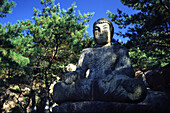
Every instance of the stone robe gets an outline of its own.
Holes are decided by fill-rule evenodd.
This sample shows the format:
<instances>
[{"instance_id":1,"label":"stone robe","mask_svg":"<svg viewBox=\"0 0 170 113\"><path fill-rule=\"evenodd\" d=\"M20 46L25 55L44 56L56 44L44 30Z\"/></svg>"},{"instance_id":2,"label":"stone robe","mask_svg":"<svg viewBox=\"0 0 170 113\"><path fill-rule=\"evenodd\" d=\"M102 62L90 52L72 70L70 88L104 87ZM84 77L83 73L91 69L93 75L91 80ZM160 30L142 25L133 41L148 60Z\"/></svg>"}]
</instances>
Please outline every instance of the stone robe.
<instances>
[{"instance_id":1,"label":"stone robe","mask_svg":"<svg viewBox=\"0 0 170 113\"><path fill-rule=\"evenodd\" d=\"M146 96L146 89L142 81L134 78L134 73L130 60L128 53L128 51L125 47L121 46L103 46L101 47L96 47L84 49L81 54L78 63L76 71L71 72L67 74L66 73L66 77L65 81L59 82L54 86L53 98L56 103L61 103L69 101L107 101L128 102L139 102L143 100ZM90 70L88 77L86 78L86 70ZM65 84L70 81L75 81L70 84Z\"/></svg>"}]
</instances>

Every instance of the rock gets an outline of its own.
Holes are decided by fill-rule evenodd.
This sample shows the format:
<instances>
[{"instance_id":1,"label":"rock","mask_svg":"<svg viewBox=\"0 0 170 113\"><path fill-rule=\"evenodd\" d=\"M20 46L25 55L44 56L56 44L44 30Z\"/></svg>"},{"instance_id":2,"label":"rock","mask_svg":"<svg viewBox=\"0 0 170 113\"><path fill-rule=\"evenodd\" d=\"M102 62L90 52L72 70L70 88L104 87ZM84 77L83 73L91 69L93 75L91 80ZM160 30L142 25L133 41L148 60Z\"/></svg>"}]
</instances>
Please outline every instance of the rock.
<instances>
[{"instance_id":1,"label":"rock","mask_svg":"<svg viewBox=\"0 0 170 113\"><path fill-rule=\"evenodd\" d=\"M69 64L63 68L63 71L66 72L71 72L76 70L77 66L73 64ZM86 72L86 78L87 78L90 72L90 70L89 68Z\"/></svg>"},{"instance_id":2,"label":"rock","mask_svg":"<svg viewBox=\"0 0 170 113\"><path fill-rule=\"evenodd\" d=\"M163 92L149 91L148 90L148 95L144 101L140 103L136 104L128 103L112 102L96 101L90 101L72 102L67 102L62 104L58 106L53 107L52 113L62 112L112 112L116 113L123 112L133 112L137 113L150 112L170 112L170 96Z\"/></svg>"},{"instance_id":3,"label":"rock","mask_svg":"<svg viewBox=\"0 0 170 113\"><path fill-rule=\"evenodd\" d=\"M54 85L58 82L54 81L50 86L49 89L49 93L52 94L53 94L53 89Z\"/></svg>"},{"instance_id":4,"label":"rock","mask_svg":"<svg viewBox=\"0 0 170 113\"><path fill-rule=\"evenodd\" d=\"M76 65L72 64L67 64L69 65L65 66L63 70L65 71L63 72L69 72L77 70L76 69Z\"/></svg>"},{"instance_id":5,"label":"rock","mask_svg":"<svg viewBox=\"0 0 170 113\"><path fill-rule=\"evenodd\" d=\"M151 90L160 91L164 91L168 93L170 93L170 69L169 71L170 67L170 64L169 64L165 66L161 68L162 67L159 67L147 73L146 74L145 76L147 84L148 84L149 88L153 89Z\"/></svg>"},{"instance_id":6,"label":"rock","mask_svg":"<svg viewBox=\"0 0 170 113\"><path fill-rule=\"evenodd\" d=\"M57 82L58 81L60 80L60 77L57 76L55 81L50 85L49 90L50 95L54 94L53 93L53 90L54 86Z\"/></svg>"},{"instance_id":7,"label":"rock","mask_svg":"<svg viewBox=\"0 0 170 113\"><path fill-rule=\"evenodd\" d=\"M95 31L94 36L94 40L97 46L83 49L81 53L78 61L77 66L70 64L63 69L72 72L66 73L64 81L59 82L55 84L53 94L53 100L57 103L61 103L71 101L92 101L90 100L97 101L105 101L110 100L108 101L125 102L130 102L135 103L143 100L146 96L146 88L142 80L136 79L134 75L135 74L133 69L131 63L127 48L123 46L119 45L112 45L111 40L114 32L112 23L106 18L101 18L96 21L93 25L93 31ZM99 32L100 30L104 29L103 32Z\"/></svg>"},{"instance_id":8,"label":"rock","mask_svg":"<svg viewBox=\"0 0 170 113\"><path fill-rule=\"evenodd\" d=\"M132 104L122 103L110 102L94 101L85 101L81 102L73 102L65 103L59 106L54 107L53 110L54 113L57 112L135 112L140 110L138 109L146 109L147 106L143 105Z\"/></svg>"},{"instance_id":9,"label":"rock","mask_svg":"<svg viewBox=\"0 0 170 113\"><path fill-rule=\"evenodd\" d=\"M19 104L21 106L24 108L24 107L27 108L27 112L29 112L31 110L31 106L28 106L32 103L28 100L30 99L28 97L32 94L30 93L31 89L30 86L29 86L25 84L21 84L20 86L16 85L12 86L12 84L10 87L3 91L1 90L3 94L0 98L1 98L1 102L3 103L0 103L2 107L1 110L8 113L9 112L15 111L16 112L15 110L17 109L21 110L21 108L22 107L18 108ZM19 111L21 112L23 111Z\"/></svg>"},{"instance_id":10,"label":"rock","mask_svg":"<svg viewBox=\"0 0 170 113\"><path fill-rule=\"evenodd\" d=\"M143 102L140 103L145 104L149 104L153 106L158 106L156 105L161 106L161 108L168 106L170 107L170 95L167 93L159 91L148 90L147 95L147 96Z\"/></svg>"},{"instance_id":11,"label":"rock","mask_svg":"<svg viewBox=\"0 0 170 113\"><path fill-rule=\"evenodd\" d=\"M115 78L111 80L110 83L106 83L101 80L95 79L97 80L89 79L82 79L76 82L76 86L75 83L73 83L68 85L63 82L59 82L55 84L54 88L53 92L54 91L52 96L54 101L59 104L70 101L107 101L124 102L128 102L135 103L143 101L145 99L147 92L144 84L141 80L132 78L125 76L118 75L113 77ZM105 87L106 86L109 88L105 89ZM91 87L92 85L92 89Z\"/></svg>"}]
</instances>

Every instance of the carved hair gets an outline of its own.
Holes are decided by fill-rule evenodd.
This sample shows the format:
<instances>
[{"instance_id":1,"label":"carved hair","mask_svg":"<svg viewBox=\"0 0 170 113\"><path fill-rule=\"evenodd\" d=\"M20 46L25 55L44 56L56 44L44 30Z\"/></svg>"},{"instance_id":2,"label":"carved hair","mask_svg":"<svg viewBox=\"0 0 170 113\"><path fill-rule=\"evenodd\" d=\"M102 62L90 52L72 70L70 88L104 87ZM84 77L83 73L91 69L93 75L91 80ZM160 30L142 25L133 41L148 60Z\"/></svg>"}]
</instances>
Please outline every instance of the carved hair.
<instances>
[{"instance_id":1,"label":"carved hair","mask_svg":"<svg viewBox=\"0 0 170 113\"><path fill-rule=\"evenodd\" d=\"M110 27L110 31L111 33L110 37L111 41L114 33L114 28L112 23L106 18L102 18L98 19L98 20L94 22L93 27L93 35L95 31L94 32L95 28L95 25L98 24L104 23L108 23Z\"/></svg>"}]
</instances>

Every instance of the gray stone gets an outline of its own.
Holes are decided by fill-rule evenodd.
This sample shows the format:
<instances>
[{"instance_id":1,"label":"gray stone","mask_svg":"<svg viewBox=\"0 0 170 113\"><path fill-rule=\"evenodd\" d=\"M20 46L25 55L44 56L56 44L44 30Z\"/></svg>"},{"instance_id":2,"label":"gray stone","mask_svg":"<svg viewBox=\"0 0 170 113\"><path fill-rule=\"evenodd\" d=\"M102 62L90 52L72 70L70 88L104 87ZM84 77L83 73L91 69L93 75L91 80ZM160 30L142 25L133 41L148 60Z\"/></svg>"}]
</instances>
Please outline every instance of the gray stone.
<instances>
[{"instance_id":1,"label":"gray stone","mask_svg":"<svg viewBox=\"0 0 170 113\"><path fill-rule=\"evenodd\" d=\"M94 80L95 79L84 79L77 81L77 84L73 83L70 85L65 84L64 82L60 82L55 85L54 87L53 98L55 102L60 104L61 103L72 101L84 101L82 100L91 101L107 101L126 102L134 102L132 103L140 102L145 99L146 95L146 91L143 82L138 79L126 78L124 78L119 75L120 76L115 76L115 78L110 82L105 84L102 80L98 79ZM108 87L109 88L107 92L105 92L106 87ZM105 86L108 85L110 86Z\"/></svg>"},{"instance_id":2,"label":"gray stone","mask_svg":"<svg viewBox=\"0 0 170 113\"><path fill-rule=\"evenodd\" d=\"M170 94L170 64L167 65L163 67L158 67L155 69L147 73L146 74L145 76L147 84L148 84L149 88L151 88L153 90L158 91L162 91L166 92Z\"/></svg>"},{"instance_id":3,"label":"gray stone","mask_svg":"<svg viewBox=\"0 0 170 113\"><path fill-rule=\"evenodd\" d=\"M87 101L71 102L67 102L62 104L58 106L53 107L53 113L62 112L110 112L119 113L126 112L133 113L131 112L138 113L151 113L155 112L157 113L166 112L166 113L170 112L170 96L163 92L152 91L148 91L148 94L146 98L143 102L137 104L127 103L114 102L98 101Z\"/></svg>"},{"instance_id":4,"label":"gray stone","mask_svg":"<svg viewBox=\"0 0 170 113\"><path fill-rule=\"evenodd\" d=\"M121 46L111 46L107 47L103 47L89 48L84 50L80 56L79 62L76 71L74 71L66 75L66 80L69 82L74 80L71 79L75 79L76 76L80 77L81 78L77 78L75 82L71 82L70 84L66 83L66 81L57 83L54 87L53 98L56 103L60 103L69 101L90 100L116 101L123 102L139 102L143 100L145 98L146 94L146 89L144 84L141 80L133 78L134 76L134 72L131 66L130 60L128 56L128 52L127 49ZM90 70L88 78L85 78L86 72L87 69L91 69Z\"/></svg>"},{"instance_id":5,"label":"gray stone","mask_svg":"<svg viewBox=\"0 0 170 113\"><path fill-rule=\"evenodd\" d=\"M95 101L86 101L82 102L73 102L65 103L59 106L54 107L53 110L54 113L57 112L110 112L108 113L112 112L116 112L114 113L121 112L137 112L141 110L142 109L144 109L144 111L148 111L146 110L147 106L145 105L141 105L133 104L123 103L111 102Z\"/></svg>"},{"instance_id":6,"label":"gray stone","mask_svg":"<svg viewBox=\"0 0 170 113\"><path fill-rule=\"evenodd\" d=\"M105 101L126 102L130 102L135 103L143 101L145 99L147 91L143 81L138 79L134 78L134 73L128 53L128 51L125 47L117 45L111 45L111 41L113 33L113 26L111 22L103 18L96 21L93 26L94 38L97 45L96 47L87 48L83 50L80 56L77 66L76 70L66 74L65 76L65 80L55 84L53 92L53 98L55 102L60 104L65 102L74 101ZM86 76L87 70L89 70L89 73L87 79Z\"/></svg>"}]
</instances>

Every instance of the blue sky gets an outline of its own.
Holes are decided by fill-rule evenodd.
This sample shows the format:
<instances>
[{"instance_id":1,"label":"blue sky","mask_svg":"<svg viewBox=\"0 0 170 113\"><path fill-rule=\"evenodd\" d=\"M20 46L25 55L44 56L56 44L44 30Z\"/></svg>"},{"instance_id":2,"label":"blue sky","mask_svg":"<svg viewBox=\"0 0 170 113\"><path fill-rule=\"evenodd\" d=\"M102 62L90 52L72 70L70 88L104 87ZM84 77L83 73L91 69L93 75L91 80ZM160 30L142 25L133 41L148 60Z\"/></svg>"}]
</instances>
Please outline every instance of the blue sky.
<instances>
[{"instance_id":1,"label":"blue sky","mask_svg":"<svg viewBox=\"0 0 170 113\"><path fill-rule=\"evenodd\" d=\"M60 3L61 8L67 9L67 8L71 7L72 3L75 2L77 7L75 10L78 11L79 9L81 13L93 12L95 13L94 15L88 24L89 24L89 28L87 30L89 35L93 36L92 29L93 29L92 26L95 21L100 18L107 18L110 20L112 20L107 17L106 11L109 10L113 13L116 13L117 15L117 8L121 9L124 12L130 14L137 12L137 11L131 9L121 3L120 0L55 0L55 4ZM2 24L6 24L9 22L13 24L15 24L17 21L18 20L32 19L33 15L33 7L40 9L41 9L42 5L40 4L40 0L12 0L16 2L16 7L14 8L12 13L7 15L8 16L4 18L0 18L0 23ZM121 41L126 42L127 39L122 38L115 35L113 37L116 39L120 39ZM117 32L121 30L121 31L125 31L121 29L119 29L112 21L115 31Z\"/></svg>"}]
</instances>

